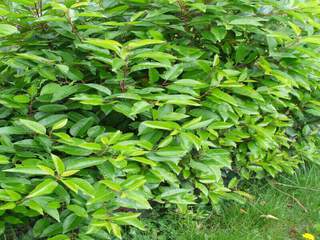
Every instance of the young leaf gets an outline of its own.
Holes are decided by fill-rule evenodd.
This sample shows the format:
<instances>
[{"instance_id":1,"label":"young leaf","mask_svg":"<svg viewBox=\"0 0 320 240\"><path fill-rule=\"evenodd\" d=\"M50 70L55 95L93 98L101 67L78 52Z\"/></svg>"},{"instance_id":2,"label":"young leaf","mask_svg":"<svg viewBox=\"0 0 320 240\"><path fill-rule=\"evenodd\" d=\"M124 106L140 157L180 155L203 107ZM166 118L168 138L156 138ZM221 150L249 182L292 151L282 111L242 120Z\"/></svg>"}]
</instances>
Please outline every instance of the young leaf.
<instances>
[{"instance_id":1,"label":"young leaf","mask_svg":"<svg viewBox=\"0 0 320 240\"><path fill-rule=\"evenodd\" d=\"M120 53L120 48L123 46L120 43L114 40L110 40L96 39L90 38L85 41L86 42L95 46L101 47L107 49L115 51L119 56Z\"/></svg>"},{"instance_id":2,"label":"young leaf","mask_svg":"<svg viewBox=\"0 0 320 240\"><path fill-rule=\"evenodd\" d=\"M39 134L45 135L46 133L46 128L41 124L37 122L29 120L23 119L19 119L20 123L34 132L38 133Z\"/></svg>"},{"instance_id":3,"label":"young leaf","mask_svg":"<svg viewBox=\"0 0 320 240\"><path fill-rule=\"evenodd\" d=\"M320 35L313 35L315 36L305 37L300 40L302 41L300 42L307 43L308 43L320 45Z\"/></svg>"},{"instance_id":4,"label":"young leaf","mask_svg":"<svg viewBox=\"0 0 320 240\"><path fill-rule=\"evenodd\" d=\"M102 180L100 182L107 186L109 188L115 191L121 191L121 185L116 183L116 182L106 179Z\"/></svg>"},{"instance_id":5,"label":"young leaf","mask_svg":"<svg viewBox=\"0 0 320 240\"><path fill-rule=\"evenodd\" d=\"M58 185L59 184L55 181L51 179L47 179L45 180L34 188L26 197L27 198L31 198L40 196L44 195L48 195L52 193Z\"/></svg>"},{"instance_id":6,"label":"young leaf","mask_svg":"<svg viewBox=\"0 0 320 240\"><path fill-rule=\"evenodd\" d=\"M142 157L131 157L130 160L131 160L145 164L152 166L156 166L157 164L157 163L149 159Z\"/></svg>"},{"instance_id":7,"label":"young leaf","mask_svg":"<svg viewBox=\"0 0 320 240\"><path fill-rule=\"evenodd\" d=\"M3 155L0 155L0 165L4 164L8 164L9 162L9 158Z\"/></svg>"},{"instance_id":8,"label":"young leaf","mask_svg":"<svg viewBox=\"0 0 320 240\"><path fill-rule=\"evenodd\" d=\"M81 192L91 197L93 197L95 191L92 185L87 181L83 179L79 178L69 178L61 181L70 189L76 193L79 194L79 192Z\"/></svg>"},{"instance_id":9,"label":"young leaf","mask_svg":"<svg viewBox=\"0 0 320 240\"><path fill-rule=\"evenodd\" d=\"M67 117L66 119L63 119L55 123L52 128L53 131L56 130L63 128L67 123L68 121Z\"/></svg>"},{"instance_id":10,"label":"young leaf","mask_svg":"<svg viewBox=\"0 0 320 240\"><path fill-rule=\"evenodd\" d=\"M122 238L121 231L121 227L119 225L112 223L111 222L111 226L113 234L117 237L121 239Z\"/></svg>"},{"instance_id":11,"label":"young leaf","mask_svg":"<svg viewBox=\"0 0 320 240\"><path fill-rule=\"evenodd\" d=\"M65 167L63 161L57 156L53 154L51 154L51 157L54 164L56 170L58 174L59 175L63 174L64 170L65 172Z\"/></svg>"}]
</instances>

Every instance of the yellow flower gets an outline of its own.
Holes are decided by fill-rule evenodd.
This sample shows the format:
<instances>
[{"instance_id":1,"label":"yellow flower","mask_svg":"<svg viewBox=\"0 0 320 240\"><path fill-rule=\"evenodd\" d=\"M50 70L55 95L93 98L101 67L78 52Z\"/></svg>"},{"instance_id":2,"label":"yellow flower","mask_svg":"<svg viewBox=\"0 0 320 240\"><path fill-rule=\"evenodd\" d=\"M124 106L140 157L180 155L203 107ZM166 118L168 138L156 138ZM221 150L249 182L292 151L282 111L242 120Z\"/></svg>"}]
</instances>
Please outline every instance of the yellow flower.
<instances>
[{"instance_id":1,"label":"yellow flower","mask_svg":"<svg viewBox=\"0 0 320 240\"><path fill-rule=\"evenodd\" d=\"M315 240L315 236L312 234L308 233L304 233L303 236L304 239L311 240Z\"/></svg>"}]
</instances>

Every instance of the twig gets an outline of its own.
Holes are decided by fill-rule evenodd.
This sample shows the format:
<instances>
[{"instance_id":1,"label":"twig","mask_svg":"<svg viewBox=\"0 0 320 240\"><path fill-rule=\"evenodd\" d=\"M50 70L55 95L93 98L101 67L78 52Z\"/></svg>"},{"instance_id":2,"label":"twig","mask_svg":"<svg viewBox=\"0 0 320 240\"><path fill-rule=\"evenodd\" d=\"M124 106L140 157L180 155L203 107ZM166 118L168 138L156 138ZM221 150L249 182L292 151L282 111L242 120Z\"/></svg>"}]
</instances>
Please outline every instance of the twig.
<instances>
[{"instance_id":1,"label":"twig","mask_svg":"<svg viewBox=\"0 0 320 240\"><path fill-rule=\"evenodd\" d=\"M69 24L70 24L72 31L78 38L80 41L81 43L82 41L82 39L79 34L78 30L76 26L73 22L69 13L69 12L68 10L65 14Z\"/></svg>"},{"instance_id":2,"label":"twig","mask_svg":"<svg viewBox=\"0 0 320 240\"><path fill-rule=\"evenodd\" d=\"M270 186L274 188L274 189L287 196L293 199L304 211L305 212L307 213L308 211L304 206L297 198L286 192L274 186L274 184L270 183Z\"/></svg>"},{"instance_id":3,"label":"twig","mask_svg":"<svg viewBox=\"0 0 320 240\"><path fill-rule=\"evenodd\" d=\"M181 10L182 20L183 18L184 23L184 27L186 31L189 31L188 22L189 22L188 9L186 5L183 1L184 0L177 0L177 2Z\"/></svg>"},{"instance_id":4,"label":"twig","mask_svg":"<svg viewBox=\"0 0 320 240\"><path fill-rule=\"evenodd\" d=\"M40 16L38 9L38 7L37 3L34 3L34 5L37 17L39 18Z\"/></svg>"},{"instance_id":5,"label":"twig","mask_svg":"<svg viewBox=\"0 0 320 240\"><path fill-rule=\"evenodd\" d=\"M126 92L126 87L125 80L121 80L119 84L120 86L121 91L122 93Z\"/></svg>"},{"instance_id":6,"label":"twig","mask_svg":"<svg viewBox=\"0 0 320 240\"><path fill-rule=\"evenodd\" d=\"M126 86L126 82L125 82L128 76L129 72L129 67L128 58L125 59L125 64L123 70L124 79L120 81L119 85L120 84L121 93L122 92L126 92L127 88Z\"/></svg>"},{"instance_id":7,"label":"twig","mask_svg":"<svg viewBox=\"0 0 320 240\"><path fill-rule=\"evenodd\" d=\"M36 17L37 17L37 15L33 8L31 6L29 9L33 16Z\"/></svg>"},{"instance_id":8,"label":"twig","mask_svg":"<svg viewBox=\"0 0 320 240\"><path fill-rule=\"evenodd\" d=\"M33 111L33 107L34 99L31 99L31 100L28 107L28 112L30 116L32 115Z\"/></svg>"},{"instance_id":9,"label":"twig","mask_svg":"<svg viewBox=\"0 0 320 240\"><path fill-rule=\"evenodd\" d=\"M40 16L43 16L43 5L42 0L39 0L39 8Z\"/></svg>"}]
</instances>

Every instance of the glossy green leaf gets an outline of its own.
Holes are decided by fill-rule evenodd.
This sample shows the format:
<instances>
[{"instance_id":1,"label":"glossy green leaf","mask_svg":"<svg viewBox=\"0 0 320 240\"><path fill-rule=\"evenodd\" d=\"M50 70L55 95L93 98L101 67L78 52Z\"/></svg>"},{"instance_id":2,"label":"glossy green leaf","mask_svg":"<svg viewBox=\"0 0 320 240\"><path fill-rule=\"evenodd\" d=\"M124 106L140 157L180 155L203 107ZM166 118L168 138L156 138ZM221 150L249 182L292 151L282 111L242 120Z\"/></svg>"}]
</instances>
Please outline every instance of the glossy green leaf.
<instances>
[{"instance_id":1,"label":"glossy green leaf","mask_svg":"<svg viewBox=\"0 0 320 240\"><path fill-rule=\"evenodd\" d=\"M63 161L57 156L53 154L51 154L51 157L54 164L56 170L58 174L59 175L63 174L64 170L65 172L65 167Z\"/></svg>"},{"instance_id":2,"label":"glossy green leaf","mask_svg":"<svg viewBox=\"0 0 320 240\"><path fill-rule=\"evenodd\" d=\"M57 122L53 125L52 130L57 130L62 128L67 124L68 120L69 119L63 119Z\"/></svg>"},{"instance_id":3,"label":"glossy green leaf","mask_svg":"<svg viewBox=\"0 0 320 240\"><path fill-rule=\"evenodd\" d=\"M88 215L85 209L77 205L71 204L66 207L76 215L83 218L87 218L88 216Z\"/></svg>"},{"instance_id":4,"label":"glossy green leaf","mask_svg":"<svg viewBox=\"0 0 320 240\"><path fill-rule=\"evenodd\" d=\"M23 166L16 166L18 167L14 168L3 170L5 172L18 173L34 175L49 175L48 172L37 167Z\"/></svg>"},{"instance_id":5,"label":"glossy green leaf","mask_svg":"<svg viewBox=\"0 0 320 240\"><path fill-rule=\"evenodd\" d=\"M236 100L230 95L222 91L217 88L213 90L211 94L215 97L230 104L234 106L237 106L238 104Z\"/></svg>"},{"instance_id":6,"label":"glossy green leaf","mask_svg":"<svg viewBox=\"0 0 320 240\"><path fill-rule=\"evenodd\" d=\"M157 129L168 130L168 131L172 130L176 130L180 128L179 124L175 123L176 122L164 121L146 121L142 123L145 126L150 128Z\"/></svg>"},{"instance_id":7,"label":"glossy green leaf","mask_svg":"<svg viewBox=\"0 0 320 240\"><path fill-rule=\"evenodd\" d=\"M91 84L86 84L86 86L87 86L94 89L98 90L98 91L103 93L107 95L111 95L111 90L108 88L102 85L90 83Z\"/></svg>"},{"instance_id":8,"label":"glossy green leaf","mask_svg":"<svg viewBox=\"0 0 320 240\"><path fill-rule=\"evenodd\" d=\"M44 195L47 195L52 193L58 185L59 184L55 181L51 179L47 179L45 180L34 188L26 197L27 198L32 198Z\"/></svg>"},{"instance_id":9,"label":"glossy green leaf","mask_svg":"<svg viewBox=\"0 0 320 240\"><path fill-rule=\"evenodd\" d=\"M121 52L120 51L121 44L118 42L114 40L110 40L96 39L87 39L86 42L95 46L101 47L107 49L115 51L117 53Z\"/></svg>"},{"instance_id":10,"label":"glossy green leaf","mask_svg":"<svg viewBox=\"0 0 320 240\"><path fill-rule=\"evenodd\" d=\"M146 45L161 44L165 42L161 40L151 39L145 39L143 40L136 40L129 42L128 42L127 46L129 49L133 49L141 47L148 46Z\"/></svg>"},{"instance_id":11,"label":"glossy green leaf","mask_svg":"<svg viewBox=\"0 0 320 240\"><path fill-rule=\"evenodd\" d=\"M34 132L40 134L44 134L42 135L46 134L46 128L41 124L37 122L29 120L24 119L20 119L19 122L24 126L28 128Z\"/></svg>"}]
</instances>

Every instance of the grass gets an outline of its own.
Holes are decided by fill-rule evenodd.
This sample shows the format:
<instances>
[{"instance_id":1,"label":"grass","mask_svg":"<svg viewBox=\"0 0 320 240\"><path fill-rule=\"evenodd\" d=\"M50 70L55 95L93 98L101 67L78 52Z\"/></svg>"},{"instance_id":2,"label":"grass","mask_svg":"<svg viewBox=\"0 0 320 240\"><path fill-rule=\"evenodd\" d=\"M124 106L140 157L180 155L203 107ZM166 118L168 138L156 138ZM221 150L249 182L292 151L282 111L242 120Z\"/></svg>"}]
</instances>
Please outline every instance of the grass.
<instances>
[{"instance_id":1,"label":"grass","mask_svg":"<svg viewBox=\"0 0 320 240\"><path fill-rule=\"evenodd\" d=\"M234 203L227 203L223 206L221 211L208 214L203 213L182 215L175 213L166 213L162 215L156 212L154 212L144 220L148 229L145 233L134 229L123 239L130 240L167 240L171 239L180 240L275 240L296 240L303 239L302 235L307 232L313 234L316 238L320 236L320 167L313 166L307 169L300 169L295 176L288 177L282 176L271 184L251 188L251 193L256 196L255 200L242 205Z\"/></svg>"}]
</instances>

